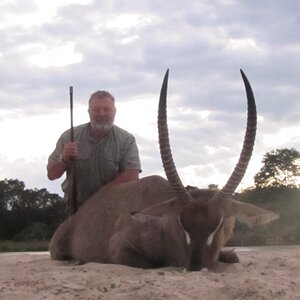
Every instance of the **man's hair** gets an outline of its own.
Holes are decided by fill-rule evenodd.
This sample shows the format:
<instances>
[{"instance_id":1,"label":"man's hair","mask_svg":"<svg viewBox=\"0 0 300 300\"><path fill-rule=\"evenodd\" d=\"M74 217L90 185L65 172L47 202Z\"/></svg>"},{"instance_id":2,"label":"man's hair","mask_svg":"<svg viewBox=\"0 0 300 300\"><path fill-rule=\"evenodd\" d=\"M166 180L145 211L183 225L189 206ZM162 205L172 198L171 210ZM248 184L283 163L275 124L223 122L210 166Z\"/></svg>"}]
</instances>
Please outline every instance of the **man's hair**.
<instances>
[{"instance_id":1,"label":"man's hair","mask_svg":"<svg viewBox=\"0 0 300 300\"><path fill-rule=\"evenodd\" d=\"M91 95L89 99L89 106L91 101L91 100L95 98L97 99L110 98L112 99L113 103L115 103L115 98L108 92L103 90L99 90L97 91L92 94Z\"/></svg>"}]
</instances>

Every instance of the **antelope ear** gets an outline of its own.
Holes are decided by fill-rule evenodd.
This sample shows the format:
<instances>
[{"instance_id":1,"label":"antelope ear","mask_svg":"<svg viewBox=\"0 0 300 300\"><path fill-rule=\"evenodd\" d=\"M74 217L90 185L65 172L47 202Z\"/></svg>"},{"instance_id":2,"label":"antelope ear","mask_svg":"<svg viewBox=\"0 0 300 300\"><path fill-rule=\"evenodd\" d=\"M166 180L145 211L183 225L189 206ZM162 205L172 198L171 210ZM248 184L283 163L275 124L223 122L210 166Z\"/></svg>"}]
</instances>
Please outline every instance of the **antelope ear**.
<instances>
[{"instance_id":1,"label":"antelope ear","mask_svg":"<svg viewBox=\"0 0 300 300\"><path fill-rule=\"evenodd\" d=\"M235 216L237 220L246 224L250 228L257 225L264 225L269 223L274 220L276 220L279 216L279 214L269 211L251 204L246 203L238 201L231 199L225 200L226 204L225 205L225 216L229 217L230 216Z\"/></svg>"},{"instance_id":2,"label":"antelope ear","mask_svg":"<svg viewBox=\"0 0 300 300\"><path fill-rule=\"evenodd\" d=\"M176 197L170 199L154 205L148 208L141 210L142 211L131 212L132 217L133 216L137 214L142 215L146 215L156 217L162 217L162 216L171 212L178 211L182 208L184 204L180 203Z\"/></svg>"}]
</instances>

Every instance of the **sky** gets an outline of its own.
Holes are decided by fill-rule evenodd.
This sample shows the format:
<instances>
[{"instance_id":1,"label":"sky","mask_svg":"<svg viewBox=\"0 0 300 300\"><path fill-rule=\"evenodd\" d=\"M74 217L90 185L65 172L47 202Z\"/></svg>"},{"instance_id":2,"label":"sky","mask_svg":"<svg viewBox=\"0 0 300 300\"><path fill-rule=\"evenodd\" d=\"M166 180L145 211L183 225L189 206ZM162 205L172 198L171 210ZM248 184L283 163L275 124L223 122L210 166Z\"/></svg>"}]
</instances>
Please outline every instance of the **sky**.
<instances>
[{"instance_id":1,"label":"sky","mask_svg":"<svg viewBox=\"0 0 300 300\"><path fill-rule=\"evenodd\" d=\"M258 114L258 126L255 147L247 172L239 188L246 188L253 185L253 177L261 169L263 156L269 151L285 148L300 148L300 2L296 0L142 0L0 0L0 180L15 179L23 181L28 189L45 188L52 193L61 193L62 178L54 181L49 181L46 174L47 161L61 133L70 127L69 86L74 87L74 125L88 122L87 103L90 94L97 90L108 90L115 96L117 109L115 124L134 134L138 145L143 169L141 177L156 174L164 176L159 153L157 131L157 107L162 80L166 70L170 69L168 96L168 119L171 147L178 172L184 184L205 188L210 184L224 185L237 162L244 136L246 117L246 97L239 69L243 69L251 83L256 98Z\"/></svg>"}]
</instances>

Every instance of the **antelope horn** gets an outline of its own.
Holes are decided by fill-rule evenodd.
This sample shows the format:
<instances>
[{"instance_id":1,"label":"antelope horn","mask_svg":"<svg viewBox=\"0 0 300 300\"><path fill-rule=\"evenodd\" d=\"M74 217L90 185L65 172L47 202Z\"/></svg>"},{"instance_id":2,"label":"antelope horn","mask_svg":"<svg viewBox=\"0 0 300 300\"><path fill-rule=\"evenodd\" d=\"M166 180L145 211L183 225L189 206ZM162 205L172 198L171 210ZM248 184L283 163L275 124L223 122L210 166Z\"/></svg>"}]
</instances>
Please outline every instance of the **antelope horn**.
<instances>
[{"instance_id":1,"label":"antelope horn","mask_svg":"<svg viewBox=\"0 0 300 300\"><path fill-rule=\"evenodd\" d=\"M192 201L192 198L183 185L181 181L177 172L175 164L173 160L169 140L169 136L167 122L167 114L166 109L167 93L168 83L169 69L168 69L164 77L160 94L158 114L158 126L159 140L160 152L163 165L166 176L169 182L174 190L176 194L178 199L183 202Z\"/></svg>"},{"instance_id":2,"label":"antelope horn","mask_svg":"<svg viewBox=\"0 0 300 300\"><path fill-rule=\"evenodd\" d=\"M256 109L255 100L251 86L246 76L242 70L240 70L245 87L247 96L247 125L242 149L240 155L239 160L225 186L213 197L211 201L219 201L224 199L232 195L241 181L245 173L248 166L249 161L251 157L254 145L256 132L257 118L257 114Z\"/></svg>"}]
</instances>

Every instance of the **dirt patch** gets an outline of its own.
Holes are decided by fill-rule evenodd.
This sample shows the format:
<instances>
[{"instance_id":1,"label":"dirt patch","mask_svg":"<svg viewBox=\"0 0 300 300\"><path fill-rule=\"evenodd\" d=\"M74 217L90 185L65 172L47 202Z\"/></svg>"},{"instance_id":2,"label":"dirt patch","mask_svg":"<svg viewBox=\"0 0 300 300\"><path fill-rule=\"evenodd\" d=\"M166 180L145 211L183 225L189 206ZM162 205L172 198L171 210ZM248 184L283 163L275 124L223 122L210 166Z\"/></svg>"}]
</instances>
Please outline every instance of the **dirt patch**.
<instances>
[{"instance_id":1,"label":"dirt patch","mask_svg":"<svg viewBox=\"0 0 300 300\"><path fill-rule=\"evenodd\" d=\"M0 254L0 299L11 299L15 300L34 299L126 299L134 300L139 299L147 300L158 299L201 299L210 300L255 299L259 300L272 299L300 299L300 246L290 246L292 247L254 248L249 251L242 249L236 249L241 261L237 264L227 265L221 263L212 271L202 270L198 272L187 272L183 269L173 268L167 268L146 270L117 265L110 265L91 263L77 266L67 262L52 261L47 253L38 254L24 253L20 254L10 253Z\"/></svg>"}]
</instances>

